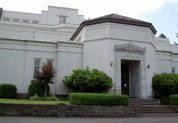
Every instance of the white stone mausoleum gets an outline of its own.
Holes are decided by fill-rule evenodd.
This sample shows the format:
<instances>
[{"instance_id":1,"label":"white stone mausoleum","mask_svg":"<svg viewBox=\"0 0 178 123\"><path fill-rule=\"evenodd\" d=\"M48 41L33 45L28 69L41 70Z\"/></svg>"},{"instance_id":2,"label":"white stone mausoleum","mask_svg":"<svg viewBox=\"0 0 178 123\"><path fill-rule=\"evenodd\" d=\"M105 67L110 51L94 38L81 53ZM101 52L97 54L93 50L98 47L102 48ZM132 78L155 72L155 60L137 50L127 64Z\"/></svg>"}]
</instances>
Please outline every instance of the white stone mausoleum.
<instances>
[{"instance_id":1,"label":"white stone mausoleum","mask_svg":"<svg viewBox=\"0 0 178 123\"><path fill-rule=\"evenodd\" d=\"M151 23L123 16L115 14L112 14L88 20L83 20L83 15L79 15L77 9L49 6L47 11L41 11L41 14L28 13L11 11L0 9L0 83L9 83L17 85L17 92L20 94L24 94L28 93L28 87L34 77L34 71L39 70L43 63L50 61L53 61L54 66L57 71L55 83L50 85L52 94L62 95L66 95L70 92L65 86L62 81L65 75L71 74L73 69L89 67L90 68L96 68L108 74L113 79L113 87L108 93L125 94L132 98L152 98L152 78L154 74L163 72L172 73L178 73L178 46L170 43L168 39L155 37L156 30Z\"/></svg>"}]
</instances>

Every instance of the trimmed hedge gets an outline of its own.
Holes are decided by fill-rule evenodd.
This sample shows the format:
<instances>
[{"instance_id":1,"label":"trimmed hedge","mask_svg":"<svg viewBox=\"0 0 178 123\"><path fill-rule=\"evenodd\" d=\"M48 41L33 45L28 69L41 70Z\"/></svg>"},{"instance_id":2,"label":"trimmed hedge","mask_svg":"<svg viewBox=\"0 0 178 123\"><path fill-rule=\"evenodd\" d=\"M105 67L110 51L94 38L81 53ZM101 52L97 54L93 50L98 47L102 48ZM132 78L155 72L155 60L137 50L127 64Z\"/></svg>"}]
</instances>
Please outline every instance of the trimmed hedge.
<instances>
[{"instance_id":1,"label":"trimmed hedge","mask_svg":"<svg viewBox=\"0 0 178 123\"><path fill-rule=\"evenodd\" d=\"M44 83L38 82L32 82L29 86L28 91L30 96L35 96L36 95L40 97L44 97L45 93L45 89L46 85ZM49 95L49 84L47 87L47 95Z\"/></svg>"},{"instance_id":2,"label":"trimmed hedge","mask_svg":"<svg viewBox=\"0 0 178 123\"><path fill-rule=\"evenodd\" d=\"M169 98L169 104L173 105L177 105L178 107L178 94L173 94L175 95L170 95Z\"/></svg>"},{"instance_id":3,"label":"trimmed hedge","mask_svg":"<svg viewBox=\"0 0 178 123\"><path fill-rule=\"evenodd\" d=\"M15 85L13 84L0 84L0 98L15 98L16 97L16 93L17 89Z\"/></svg>"},{"instance_id":4,"label":"trimmed hedge","mask_svg":"<svg viewBox=\"0 0 178 123\"><path fill-rule=\"evenodd\" d=\"M152 79L152 86L153 90L159 95L154 95L158 98L163 98L165 95L167 98L172 94L177 94L178 92L178 74L163 73L161 74L155 74L153 78Z\"/></svg>"},{"instance_id":5,"label":"trimmed hedge","mask_svg":"<svg viewBox=\"0 0 178 123\"><path fill-rule=\"evenodd\" d=\"M129 97L126 95L110 94L105 94L89 93L72 93L69 95L69 99L71 104L82 105L101 105L112 106L116 106L120 105L127 106L129 103Z\"/></svg>"}]
</instances>

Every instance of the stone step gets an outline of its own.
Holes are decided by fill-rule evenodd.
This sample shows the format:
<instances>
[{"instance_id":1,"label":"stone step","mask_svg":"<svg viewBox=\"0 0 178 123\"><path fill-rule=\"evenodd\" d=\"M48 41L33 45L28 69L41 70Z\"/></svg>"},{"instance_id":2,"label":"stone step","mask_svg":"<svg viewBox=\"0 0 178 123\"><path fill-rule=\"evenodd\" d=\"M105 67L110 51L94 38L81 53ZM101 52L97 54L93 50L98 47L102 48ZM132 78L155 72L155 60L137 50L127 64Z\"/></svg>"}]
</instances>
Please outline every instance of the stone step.
<instances>
[{"instance_id":1,"label":"stone step","mask_svg":"<svg viewBox=\"0 0 178 123\"><path fill-rule=\"evenodd\" d=\"M136 100L138 101L134 100L130 100L130 102L158 102L158 100Z\"/></svg>"},{"instance_id":2,"label":"stone step","mask_svg":"<svg viewBox=\"0 0 178 123\"><path fill-rule=\"evenodd\" d=\"M145 108L172 108L172 106L170 105L143 105L140 107Z\"/></svg>"},{"instance_id":3,"label":"stone step","mask_svg":"<svg viewBox=\"0 0 178 123\"><path fill-rule=\"evenodd\" d=\"M174 113L176 112L172 106L170 105L161 105L159 104L159 100L155 99L130 99L130 105L137 105L141 106L140 109L141 107L141 112L144 113Z\"/></svg>"},{"instance_id":4,"label":"stone step","mask_svg":"<svg viewBox=\"0 0 178 123\"><path fill-rule=\"evenodd\" d=\"M130 104L134 104L143 105L155 105L159 104L159 100L153 99L130 99Z\"/></svg>"},{"instance_id":5,"label":"stone step","mask_svg":"<svg viewBox=\"0 0 178 123\"><path fill-rule=\"evenodd\" d=\"M177 113L173 110L160 110L162 111L158 110L142 110L142 113Z\"/></svg>"},{"instance_id":6,"label":"stone step","mask_svg":"<svg viewBox=\"0 0 178 123\"><path fill-rule=\"evenodd\" d=\"M143 103L145 102L141 103L132 103L132 102L128 104L133 105L135 104L140 105L158 105L160 103L150 103L152 102L148 103L148 102Z\"/></svg>"},{"instance_id":7,"label":"stone step","mask_svg":"<svg viewBox=\"0 0 178 123\"><path fill-rule=\"evenodd\" d=\"M154 99L130 99L131 102L156 102L160 100Z\"/></svg>"},{"instance_id":8,"label":"stone step","mask_svg":"<svg viewBox=\"0 0 178 123\"><path fill-rule=\"evenodd\" d=\"M171 105L142 105L141 107L142 113L175 113L175 110L173 109Z\"/></svg>"},{"instance_id":9,"label":"stone step","mask_svg":"<svg viewBox=\"0 0 178 123\"><path fill-rule=\"evenodd\" d=\"M150 99L144 99L134 98L130 98L130 100L135 101L141 101L139 100L144 101L157 101L159 99L152 99L154 98Z\"/></svg>"}]
</instances>

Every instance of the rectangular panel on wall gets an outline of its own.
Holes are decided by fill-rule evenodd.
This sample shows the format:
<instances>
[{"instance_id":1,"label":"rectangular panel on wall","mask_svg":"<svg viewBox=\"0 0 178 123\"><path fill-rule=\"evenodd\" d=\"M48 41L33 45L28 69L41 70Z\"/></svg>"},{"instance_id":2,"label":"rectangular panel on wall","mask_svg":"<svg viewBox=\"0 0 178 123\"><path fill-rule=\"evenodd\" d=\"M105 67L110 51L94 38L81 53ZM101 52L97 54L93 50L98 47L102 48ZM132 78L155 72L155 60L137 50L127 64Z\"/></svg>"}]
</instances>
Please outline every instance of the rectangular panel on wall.
<instances>
[{"instance_id":1,"label":"rectangular panel on wall","mask_svg":"<svg viewBox=\"0 0 178 123\"><path fill-rule=\"evenodd\" d=\"M106 37L106 28L104 27L99 27L101 28L96 28L87 30L86 35L87 40L96 39Z\"/></svg>"},{"instance_id":2,"label":"rectangular panel on wall","mask_svg":"<svg viewBox=\"0 0 178 123\"><path fill-rule=\"evenodd\" d=\"M131 40L146 41L148 40L148 35L146 31L145 31L130 29L119 28L111 27L109 31L109 37L123 39Z\"/></svg>"}]
</instances>

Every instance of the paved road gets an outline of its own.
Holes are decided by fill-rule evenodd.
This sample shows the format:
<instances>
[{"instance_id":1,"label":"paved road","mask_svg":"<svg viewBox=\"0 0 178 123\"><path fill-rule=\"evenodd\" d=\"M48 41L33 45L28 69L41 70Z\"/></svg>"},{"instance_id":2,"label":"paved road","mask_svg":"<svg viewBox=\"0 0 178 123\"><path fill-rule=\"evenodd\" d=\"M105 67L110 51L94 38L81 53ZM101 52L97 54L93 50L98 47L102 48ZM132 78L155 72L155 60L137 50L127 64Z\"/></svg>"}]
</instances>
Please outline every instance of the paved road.
<instances>
[{"instance_id":1,"label":"paved road","mask_svg":"<svg viewBox=\"0 0 178 123\"><path fill-rule=\"evenodd\" d=\"M144 115L139 117L125 118L57 118L49 117L18 117L0 116L0 123L178 123L178 114L144 114Z\"/></svg>"}]
</instances>

